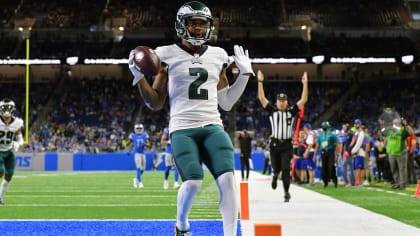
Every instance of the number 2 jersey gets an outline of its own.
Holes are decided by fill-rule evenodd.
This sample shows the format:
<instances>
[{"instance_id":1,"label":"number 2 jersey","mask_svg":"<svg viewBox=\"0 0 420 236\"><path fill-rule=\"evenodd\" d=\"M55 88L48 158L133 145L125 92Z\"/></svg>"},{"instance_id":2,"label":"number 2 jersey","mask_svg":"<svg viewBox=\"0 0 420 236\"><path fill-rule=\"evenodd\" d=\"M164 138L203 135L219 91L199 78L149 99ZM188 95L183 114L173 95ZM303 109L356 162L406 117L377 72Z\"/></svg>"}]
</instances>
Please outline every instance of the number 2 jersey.
<instances>
[{"instance_id":1,"label":"number 2 jersey","mask_svg":"<svg viewBox=\"0 0 420 236\"><path fill-rule=\"evenodd\" d=\"M0 151L2 152L11 150L13 146L13 142L16 134L23 126L23 120L19 118L15 117L12 117L12 121L8 124L6 124L0 117Z\"/></svg>"},{"instance_id":2,"label":"number 2 jersey","mask_svg":"<svg viewBox=\"0 0 420 236\"><path fill-rule=\"evenodd\" d=\"M170 105L170 114L169 131L171 133L177 130L195 128L211 124L222 125L222 121L218 110L217 89L219 77L224 67L229 64L228 56L225 50L219 47L203 45L198 52L193 52L180 43L158 47L155 51L163 63L167 64L168 68L168 90Z\"/></svg>"}]
</instances>

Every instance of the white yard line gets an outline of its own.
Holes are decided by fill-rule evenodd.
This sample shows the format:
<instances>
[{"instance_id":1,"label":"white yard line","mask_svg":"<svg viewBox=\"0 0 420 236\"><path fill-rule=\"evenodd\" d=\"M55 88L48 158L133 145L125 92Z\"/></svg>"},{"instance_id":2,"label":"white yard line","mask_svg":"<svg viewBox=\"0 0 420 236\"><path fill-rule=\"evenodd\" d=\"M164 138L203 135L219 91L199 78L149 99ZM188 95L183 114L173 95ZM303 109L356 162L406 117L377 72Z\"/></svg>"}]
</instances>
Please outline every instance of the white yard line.
<instances>
[{"instance_id":1,"label":"white yard line","mask_svg":"<svg viewBox=\"0 0 420 236\"><path fill-rule=\"evenodd\" d=\"M11 195L9 194L5 196L8 198L175 198L178 196L174 195Z\"/></svg>"},{"instance_id":2,"label":"white yard line","mask_svg":"<svg viewBox=\"0 0 420 236\"><path fill-rule=\"evenodd\" d=\"M271 177L262 175L251 171L249 185L250 215L250 221L241 221L241 228L244 236L249 236L254 235L254 223L277 223L281 224L282 230L282 235L294 236L295 235L313 235L334 236L338 235L355 236L364 236L379 235L383 236L406 235L420 235L420 229L376 213L332 198L304 188L291 184L290 191L292 197L289 203L283 202L283 195L282 184L279 180L277 190L271 190ZM334 192L334 188L330 186L329 190ZM238 175L240 174L236 174L239 183Z\"/></svg>"},{"instance_id":3,"label":"white yard line","mask_svg":"<svg viewBox=\"0 0 420 236\"><path fill-rule=\"evenodd\" d=\"M1 206L1 208L10 206L17 207L15 206L24 207L30 206L35 207L69 207L74 206L93 207L99 207L97 206L104 207L119 207L132 206L136 207L149 206L178 206L176 205L178 204L175 203L171 204L6 204L5 206ZM203 204L193 204L193 206L200 206Z\"/></svg>"}]
</instances>

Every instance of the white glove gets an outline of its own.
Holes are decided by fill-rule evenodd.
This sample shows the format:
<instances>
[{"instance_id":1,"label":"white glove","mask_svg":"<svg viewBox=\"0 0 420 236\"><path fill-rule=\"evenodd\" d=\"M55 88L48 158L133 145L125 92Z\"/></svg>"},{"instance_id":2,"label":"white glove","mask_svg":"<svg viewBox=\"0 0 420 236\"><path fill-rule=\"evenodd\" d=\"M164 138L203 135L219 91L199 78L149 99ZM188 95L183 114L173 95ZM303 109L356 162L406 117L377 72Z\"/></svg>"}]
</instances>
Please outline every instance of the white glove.
<instances>
[{"instance_id":1,"label":"white glove","mask_svg":"<svg viewBox=\"0 0 420 236\"><path fill-rule=\"evenodd\" d=\"M139 70L134 63L135 51L136 50L131 50L129 57L128 63L129 67L130 70L134 77L132 85L135 86L144 76L144 74L139 71Z\"/></svg>"},{"instance_id":2,"label":"white glove","mask_svg":"<svg viewBox=\"0 0 420 236\"><path fill-rule=\"evenodd\" d=\"M18 142L14 141L13 140L12 145L14 152L18 152L20 146Z\"/></svg>"},{"instance_id":3,"label":"white glove","mask_svg":"<svg viewBox=\"0 0 420 236\"><path fill-rule=\"evenodd\" d=\"M247 74L247 73L251 74L255 76L255 75L252 68L251 63L248 52L248 50L243 51L245 50L241 47L243 46L234 45L234 53L235 55L233 57L236 64L240 71L240 74Z\"/></svg>"}]
</instances>

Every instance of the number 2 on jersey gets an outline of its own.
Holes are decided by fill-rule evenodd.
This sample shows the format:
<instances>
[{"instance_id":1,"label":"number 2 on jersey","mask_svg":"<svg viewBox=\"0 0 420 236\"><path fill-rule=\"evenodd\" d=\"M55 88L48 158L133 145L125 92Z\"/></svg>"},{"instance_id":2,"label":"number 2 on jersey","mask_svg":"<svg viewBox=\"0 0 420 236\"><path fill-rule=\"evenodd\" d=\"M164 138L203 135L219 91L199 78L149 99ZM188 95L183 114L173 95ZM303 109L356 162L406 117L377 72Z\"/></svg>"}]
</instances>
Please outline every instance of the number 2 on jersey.
<instances>
[{"instance_id":1,"label":"number 2 on jersey","mask_svg":"<svg viewBox=\"0 0 420 236\"><path fill-rule=\"evenodd\" d=\"M206 89L199 89L200 86L207 81L208 77L208 71L202 68L190 68L189 71L190 76L195 76L199 75L199 76L195 81L190 84L189 89L189 99L202 100L208 100L208 90Z\"/></svg>"}]
</instances>

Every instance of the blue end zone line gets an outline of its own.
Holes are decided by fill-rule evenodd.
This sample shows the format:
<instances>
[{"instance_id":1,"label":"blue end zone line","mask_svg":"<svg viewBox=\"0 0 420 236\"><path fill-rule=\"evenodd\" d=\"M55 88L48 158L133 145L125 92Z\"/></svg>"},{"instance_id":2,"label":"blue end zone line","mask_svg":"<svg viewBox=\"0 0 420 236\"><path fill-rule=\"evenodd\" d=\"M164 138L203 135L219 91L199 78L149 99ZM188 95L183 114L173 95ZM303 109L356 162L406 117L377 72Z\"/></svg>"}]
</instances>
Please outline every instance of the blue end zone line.
<instances>
[{"instance_id":1,"label":"blue end zone line","mask_svg":"<svg viewBox=\"0 0 420 236\"><path fill-rule=\"evenodd\" d=\"M0 220L0 232L4 235L70 235L74 236L85 235L142 235L165 236L174 234L174 220L118 220L114 219L110 220L60 220L44 220L40 219L34 220L27 220L19 219L17 220ZM203 236L223 235L223 224L222 220L190 220L190 231L192 235ZM242 235L240 222L238 219L238 231L237 236Z\"/></svg>"}]
</instances>

